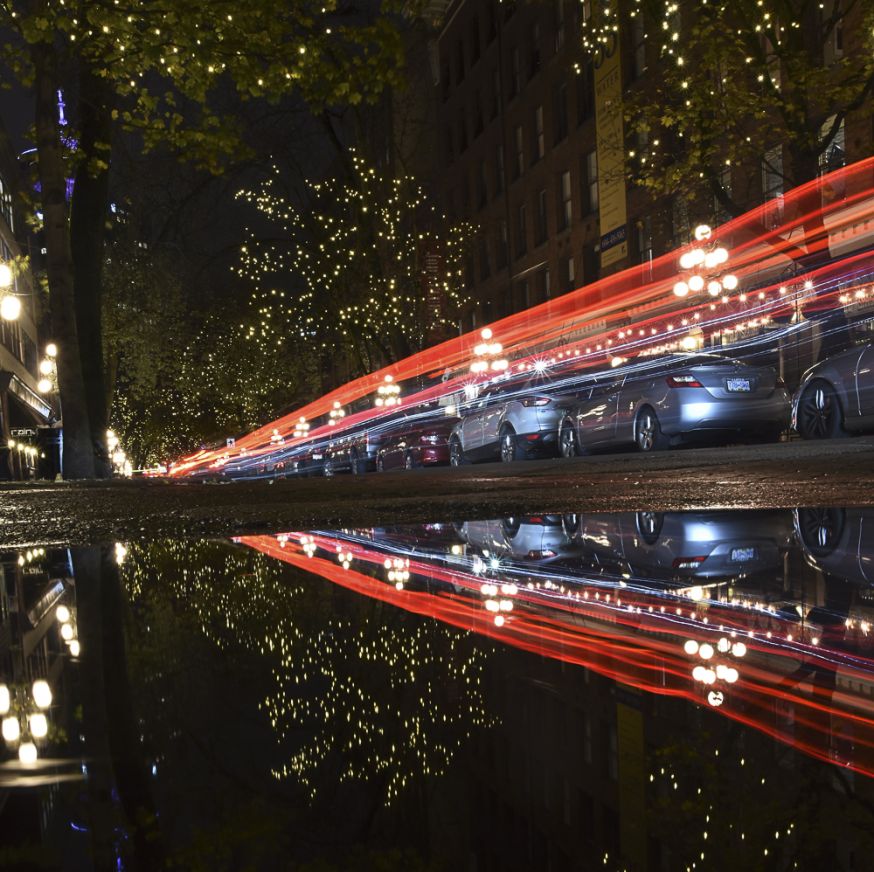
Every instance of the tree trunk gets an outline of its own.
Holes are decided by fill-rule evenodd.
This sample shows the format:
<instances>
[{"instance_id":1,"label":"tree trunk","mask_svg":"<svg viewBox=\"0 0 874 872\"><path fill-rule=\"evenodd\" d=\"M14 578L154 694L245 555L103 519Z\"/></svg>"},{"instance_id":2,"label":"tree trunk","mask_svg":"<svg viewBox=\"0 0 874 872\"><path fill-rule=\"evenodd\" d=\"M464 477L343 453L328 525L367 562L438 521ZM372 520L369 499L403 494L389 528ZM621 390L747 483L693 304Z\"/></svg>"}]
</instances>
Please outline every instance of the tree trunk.
<instances>
[{"instance_id":1,"label":"tree trunk","mask_svg":"<svg viewBox=\"0 0 874 872\"><path fill-rule=\"evenodd\" d=\"M94 457L94 473L97 478L106 478L112 475L106 440L108 421L103 365L102 320L102 281L112 126L111 110L112 96L104 80L100 79L84 64L80 74L79 112L80 120L80 162L77 170L71 206L70 227L74 274L74 292L81 364Z\"/></svg>"},{"instance_id":2,"label":"tree trunk","mask_svg":"<svg viewBox=\"0 0 874 872\"><path fill-rule=\"evenodd\" d=\"M46 249L52 334L58 348L58 379L63 425L63 473L66 478L89 478L95 475L94 458L85 387L81 365L74 290L73 265L66 199L66 183L65 164L59 129L56 100L57 84L54 49L50 44L38 43L32 47L35 76L35 117L39 177Z\"/></svg>"}]
</instances>

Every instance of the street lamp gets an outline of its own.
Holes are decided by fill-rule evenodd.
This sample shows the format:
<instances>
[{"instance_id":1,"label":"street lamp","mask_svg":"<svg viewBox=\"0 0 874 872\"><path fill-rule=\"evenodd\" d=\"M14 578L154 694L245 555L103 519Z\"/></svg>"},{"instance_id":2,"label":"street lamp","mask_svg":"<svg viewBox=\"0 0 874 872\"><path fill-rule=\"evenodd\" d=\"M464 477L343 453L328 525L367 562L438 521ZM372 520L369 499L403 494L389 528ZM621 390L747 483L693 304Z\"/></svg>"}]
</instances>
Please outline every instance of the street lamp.
<instances>
[{"instance_id":1,"label":"street lamp","mask_svg":"<svg viewBox=\"0 0 874 872\"><path fill-rule=\"evenodd\" d=\"M712 230L708 225L702 224L695 227L694 234L697 245L683 253L679 259L679 268L689 274L677 281L672 290L677 297L685 297L691 292L700 292L706 288L709 295L715 297L719 296L725 291L734 291L739 285L737 276L731 273L723 274L721 268L728 260L729 252L712 239Z\"/></svg>"},{"instance_id":2,"label":"street lamp","mask_svg":"<svg viewBox=\"0 0 874 872\"><path fill-rule=\"evenodd\" d=\"M493 335L491 328L484 328L479 335L482 341L473 348L475 358L469 367L471 374L479 374L491 370L497 372L506 370L509 364L506 358L502 357L503 347L500 342L492 341Z\"/></svg>"},{"instance_id":3,"label":"street lamp","mask_svg":"<svg viewBox=\"0 0 874 872\"><path fill-rule=\"evenodd\" d=\"M4 293L13 283L14 276L12 270L8 264L4 263L0 263L0 315L4 320L11 321L17 320L21 312L21 300L13 293Z\"/></svg>"},{"instance_id":4,"label":"street lamp","mask_svg":"<svg viewBox=\"0 0 874 872\"><path fill-rule=\"evenodd\" d=\"M45 712L52 704L53 696L50 686L45 679L37 679L33 683L29 694L26 685L16 683L10 687L4 683L0 685L0 711L2 736L7 745L12 746L18 745L18 755L21 763L30 765L36 762L38 755L37 742L41 742L48 734L48 722Z\"/></svg>"},{"instance_id":5,"label":"street lamp","mask_svg":"<svg viewBox=\"0 0 874 872\"><path fill-rule=\"evenodd\" d=\"M400 386L394 383L392 375L388 374L384 377L384 383L377 388L377 396L374 402L376 407L389 407L401 404L400 390Z\"/></svg>"}]
</instances>

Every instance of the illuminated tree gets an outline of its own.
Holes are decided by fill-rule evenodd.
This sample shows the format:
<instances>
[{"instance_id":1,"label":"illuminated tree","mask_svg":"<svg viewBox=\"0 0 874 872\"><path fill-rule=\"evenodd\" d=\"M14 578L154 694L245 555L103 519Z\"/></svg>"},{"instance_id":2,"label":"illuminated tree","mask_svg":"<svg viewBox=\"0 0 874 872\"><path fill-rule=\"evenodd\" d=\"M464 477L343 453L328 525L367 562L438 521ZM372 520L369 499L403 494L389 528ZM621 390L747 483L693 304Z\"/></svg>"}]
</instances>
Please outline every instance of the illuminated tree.
<instances>
[{"instance_id":1,"label":"illuminated tree","mask_svg":"<svg viewBox=\"0 0 874 872\"><path fill-rule=\"evenodd\" d=\"M101 332L101 292L107 195L114 143L123 132L137 137L143 148L168 147L192 161L217 173L228 155L239 153L242 139L232 111L234 102L295 96L315 107L355 104L376 97L399 64L399 38L386 16L370 20L333 0L280 2L276 0L207 0L137 0L124 4L90 0L78 3L11 0L0 7L4 61L34 96L36 158L54 340L59 344L59 381L64 413L65 475L78 478L109 473L103 436L107 424ZM62 91L69 103L65 117L59 115L57 98ZM75 181L68 202L68 177Z\"/></svg>"},{"instance_id":2,"label":"illuminated tree","mask_svg":"<svg viewBox=\"0 0 874 872\"><path fill-rule=\"evenodd\" d=\"M874 6L857 0L829 0L820 4L801 0L735 0L634 0L622 8L613 0L585 4L593 12L583 25L583 46L594 58L615 40L619 31L636 34L657 66L628 97L626 107L635 135L629 140L629 172L654 194L677 194L710 206L715 201L728 216L740 215L763 192L768 197L815 178L820 171L843 163L843 122L870 98L874 84Z\"/></svg>"},{"instance_id":3,"label":"illuminated tree","mask_svg":"<svg viewBox=\"0 0 874 872\"><path fill-rule=\"evenodd\" d=\"M240 195L255 206L273 230L268 237L254 231L243 250L239 272L254 284L252 299L260 324L247 327L250 334L263 347L282 344L289 336L308 344L316 357L347 348L353 354L354 375L412 354L454 324L464 301L462 263L472 230L467 224L449 225L412 177L391 178L367 164L357 153L352 156L349 173L307 184L307 203L297 206L282 190L278 169L257 189Z\"/></svg>"}]
</instances>

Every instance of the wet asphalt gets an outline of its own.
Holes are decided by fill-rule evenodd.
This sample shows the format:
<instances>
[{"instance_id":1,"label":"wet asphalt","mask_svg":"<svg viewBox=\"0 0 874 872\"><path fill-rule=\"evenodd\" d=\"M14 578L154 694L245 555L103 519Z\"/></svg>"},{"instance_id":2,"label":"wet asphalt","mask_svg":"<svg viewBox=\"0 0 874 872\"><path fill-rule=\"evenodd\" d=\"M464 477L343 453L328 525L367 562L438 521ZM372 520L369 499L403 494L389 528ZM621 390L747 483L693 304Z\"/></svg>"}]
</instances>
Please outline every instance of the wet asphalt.
<instances>
[{"instance_id":1,"label":"wet asphalt","mask_svg":"<svg viewBox=\"0 0 874 872\"><path fill-rule=\"evenodd\" d=\"M0 546L8 548L176 537L224 537L233 535L311 529L359 528L540 513L685 510L719 508L790 508L800 506L874 506L874 436L821 442L792 442L768 445L681 449L655 454L607 454L567 460L549 459L503 465L496 463L358 476L222 483L152 479L115 480L110 482L0 483Z\"/></svg>"}]
</instances>

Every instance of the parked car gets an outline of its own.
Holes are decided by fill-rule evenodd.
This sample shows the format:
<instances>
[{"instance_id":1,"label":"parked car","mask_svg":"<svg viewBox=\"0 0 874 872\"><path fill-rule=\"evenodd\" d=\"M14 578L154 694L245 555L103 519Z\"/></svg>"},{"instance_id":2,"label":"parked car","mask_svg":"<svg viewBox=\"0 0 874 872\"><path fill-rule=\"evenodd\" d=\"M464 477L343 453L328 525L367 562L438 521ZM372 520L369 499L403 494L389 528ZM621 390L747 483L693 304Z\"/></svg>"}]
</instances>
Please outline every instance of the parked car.
<instances>
[{"instance_id":1,"label":"parked car","mask_svg":"<svg viewBox=\"0 0 874 872\"><path fill-rule=\"evenodd\" d=\"M874 431L874 343L866 342L832 356L814 366L805 373L793 400L792 425L804 439L834 438L849 432Z\"/></svg>"},{"instance_id":2,"label":"parked car","mask_svg":"<svg viewBox=\"0 0 874 872\"><path fill-rule=\"evenodd\" d=\"M432 417L419 420L411 419L387 435L377 453L376 460L376 471L386 471L394 469L411 469L422 466L445 465L449 463L449 436L458 419L454 417Z\"/></svg>"},{"instance_id":3,"label":"parked car","mask_svg":"<svg viewBox=\"0 0 874 872\"><path fill-rule=\"evenodd\" d=\"M396 431L397 423L397 415L389 419L379 419L360 429L339 435L329 443L325 453L324 466L324 475L329 477L339 473L362 474L376 469L376 460L378 452L386 439Z\"/></svg>"},{"instance_id":4,"label":"parked car","mask_svg":"<svg viewBox=\"0 0 874 872\"><path fill-rule=\"evenodd\" d=\"M450 463L455 467L472 461L499 459L508 462L536 455L556 455L558 442L558 426L567 407L567 398L555 397L546 393L547 384L544 379L531 379L521 383L510 383L488 387L477 398L461 410L461 418L452 430L449 442Z\"/></svg>"},{"instance_id":5,"label":"parked car","mask_svg":"<svg viewBox=\"0 0 874 872\"><path fill-rule=\"evenodd\" d=\"M470 547L489 557L534 563L538 565L567 558L571 552L569 536L564 531L562 515L541 515L517 516L485 521L468 521L456 526L460 538Z\"/></svg>"},{"instance_id":6,"label":"parked car","mask_svg":"<svg viewBox=\"0 0 874 872\"><path fill-rule=\"evenodd\" d=\"M579 400L566 413L560 425L559 442L561 455L568 457L585 453L590 449L629 444L644 452L664 449L696 438L733 435L776 441L789 423L791 398L772 367L754 366L715 354L677 354L624 373L620 370L605 373L579 394Z\"/></svg>"},{"instance_id":7,"label":"parked car","mask_svg":"<svg viewBox=\"0 0 874 872\"><path fill-rule=\"evenodd\" d=\"M322 444L308 445L291 457L286 463L286 469L288 474L304 477L308 476L319 475L323 473L326 447Z\"/></svg>"}]
</instances>

